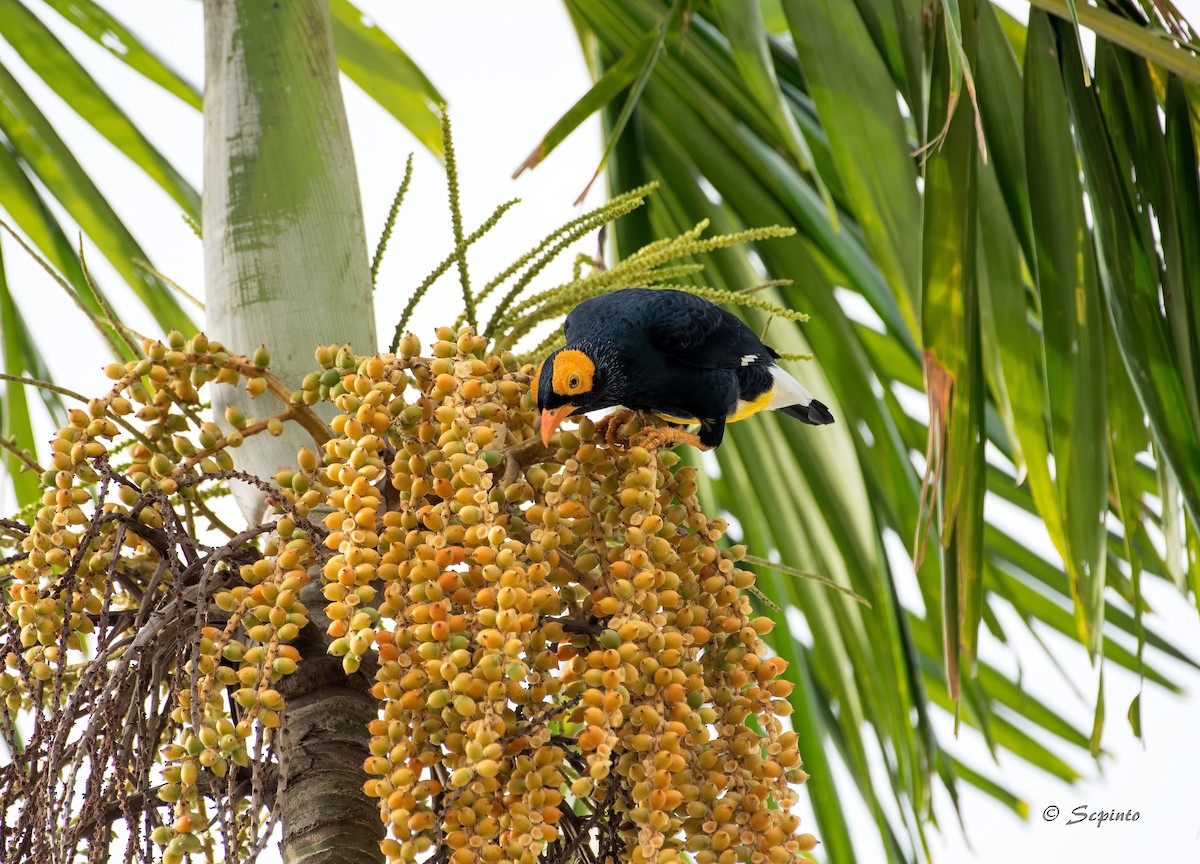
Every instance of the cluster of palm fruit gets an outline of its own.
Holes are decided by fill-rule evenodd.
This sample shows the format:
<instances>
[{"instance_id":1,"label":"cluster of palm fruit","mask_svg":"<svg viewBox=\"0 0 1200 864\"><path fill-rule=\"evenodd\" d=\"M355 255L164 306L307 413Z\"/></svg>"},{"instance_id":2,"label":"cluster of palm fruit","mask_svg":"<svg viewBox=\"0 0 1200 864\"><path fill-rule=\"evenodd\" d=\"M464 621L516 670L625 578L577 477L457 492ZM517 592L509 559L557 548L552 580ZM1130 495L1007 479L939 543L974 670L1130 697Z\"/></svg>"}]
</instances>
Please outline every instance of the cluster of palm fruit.
<instances>
[{"instance_id":1,"label":"cluster of palm fruit","mask_svg":"<svg viewBox=\"0 0 1200 864\"><path fill-rule=\"evenodd\" d=\"M109 393L69 412L67 425L57 431L51 443L51 463L42 478L45 492L9 569L7 615L20 626L21 653L9 651L0 683L10 713L44 700L47 686L54 688L56 701L77 682L79 668L65 654L81 650L96 621L139 610L139 598L126 589L131 583L169 594L177 574L159 567L166 546L176 540L163 530L168 514L178 523L176 508L208 515L202 483L223 478L235 465L230 449L240 446L248 435L278 434L303 411L308 425L317 429L316 418L299 402L253 424L234 409L226 413L227 428L200 419L200 390L206 383L241 384L255 397L267 391L269 354L262 348L251 358L234 355L200 333L189 340L173 331L165 342L144 340L140 358L104 369L114 384ZM238 583L211 595L223 627L201 624L185 672L195 684L171 689L176 702L162 752L162 780L156 794L173 808L173 819L151 832L154 840L164 846L163 864L174 864L204 845L198 828L206 824L198 783L204 772L223 779L232 765L245 767L249 763L248 741L259 727L277 728L284 700L271 685L296 668L300 653L287 644L307 622L306 610L295 598L315 557L310 538L291 530L292 518L285 516L274 525L259 561L220 575ZM224 694L227 687L235 687L236 721ZM119 457L128 461L116 470L109 460ZM130 433L123 444L113 444L123 431ZM272 377L278 395L283 389Z\"/></svg>"},{"instance_id":2,"label":"cluster of palm fruit","mask_svg":"<svg viewBox=\"0 0 1200 864\"><path fill-rule=\"evenodd\" d=\"M106 577L116 556L132 571L154 567L155 551L138 532L116 516L127 516L150 529L160 529L171 496L196 501L197 470L211 474L234 466L226 448L240 445L243 434L235 429L223 434L215 424L198 421L200 449L184 434L200 402L197 388L209 380L233 384L244 374L250 391L258 390L260 366L247 358L233 357L201 334L189 341L174 331L165 343L145 340L142 359L106 367L106 374L116 382L108 395L89 401L86 410L72 409L51 443L51 461L41 480L45 489L32 523L10 568L8 615L20 624L23 655L6 657L10 673L2 682L6 690L15 690L15 676L45 681L64 672L60 648L81 649L81 638L92 631L92 616L100 612L106 589ZM130 464L121 472L116 490L107 480L97 489L121 426L134 435ZM11 711L21 706L20 692L7 699ZM132 416L143 424L140 432L126 419ZM269 359L263 350L257 358L264 368ZM61 645L60 633L69 634Z\"/></svg>"},{"instance_id":3,"label":"cluster of palm fruit","mask_svg":"<svg viewBox=\"0 0 1200 864\"><path fill-rule=\"evenodd\" d=\"M378 654L375 694L382 700L381 717L373 724L365 790L377 799L391 835L382 845L390 860L415 860L431 848L449 848L451 862L536 862L553 844L565 842L560 823L568 810L604 814L621 861L672 861L689 850L699 862L792 861L813 839L796 835L793 782L804 780L794 734L782 729L791 684L778 678L784 664L766 654L761 638L772 620L753 616L744 590L754 577L736 566L741 550L719 548L725 525L699 512L693 467L674 470L676 454L601 447L589 420L544 451L536 437L537 412L527 389L533 368L486 352L486 340L467 330L442 329L426 360L411 334L402 341L400 356L371 357L339 377L330 396L340 411L320 467L308 481L328 490L327 547L335 553L322 567L334 651L352 671L369 650ZM409 379L420 394L410 402Z\"/></svg>"},{"instance_id":4,"label":"cluster of palm fruit","mask_svg":"<svg viewBox=\"0 0 1200 864\"><path fill-rule=\"evenodd\" d=\"M420 860L436 849L454 863L563 861L582 842L619 861L782 862L798 860L816 841L798 830L794 784L804 781L795 733L783 730L791 687L762 643L772 619L754 616L746 594L754 574L737 567L744 549L721 546L725 523L700 512L694 471L673 454L638 447L636 421L624 430L624 445L607 447L589 419L542 447L529 382L534 369L507 353L497 357L473 330L441 328L427 358L411 333L394 354L358 357L345 347L321 347L316 370L292 393L266 372L267 352L239 358L201 335L143 344L145 358L106 369L115 386L57 432L42 505L24 542L26 557L13 565L8 614L20 624L24 654L11 655L0 682L14 711L33 687L63 675L62 649L80 647L104 598L113 558L152 571L157 552L135 526L161 530L167 508L202 504L201 484L227 476L247 435L281 433L289 421L320 433L311 405L330 400L338 411L316 448L299 451L296 468L274 476L277 520L262 536L259 560L220 571L182 679L166 738L160 795L174 817L151 834L171 864L203 848L205 778L248 764L250 736L279 726L286 702L275 685L303 660L290 643L309 622L299 591L311 580L321 581L332 652L352 674L369 659L381 712L372 723L364 791L377 800L388 834L381 847L390 862ZM210 380L277 396L282 410L253 419L231 408L223 425L199 420L200 388ZM101 480L119 424L137 435L115 491Z\"/></svg>"}]
</instances>

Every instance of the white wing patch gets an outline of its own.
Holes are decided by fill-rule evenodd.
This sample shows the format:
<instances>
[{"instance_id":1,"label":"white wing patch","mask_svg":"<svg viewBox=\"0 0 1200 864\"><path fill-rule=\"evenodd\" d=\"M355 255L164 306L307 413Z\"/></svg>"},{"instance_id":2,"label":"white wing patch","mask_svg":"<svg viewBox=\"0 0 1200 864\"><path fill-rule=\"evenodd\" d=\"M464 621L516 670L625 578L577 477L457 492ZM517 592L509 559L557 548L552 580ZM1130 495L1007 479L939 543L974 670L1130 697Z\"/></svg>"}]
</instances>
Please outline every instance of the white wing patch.
<instances>
[{"instance_id":1,"label":"white wing patch","mask_svg":"<svg viewBox=\"0 0 1200 864\"><path fill-rule=\"evenodd\" d=\"M788 372L776 365L772 365L770 369L775 383L773 397L767 408L778 409L797 405L806 406L812 402L813 398L812 394L792 376Z\"/></svg>"},{"instance_id":2,"label":"white wing patch","mask_svg":"<svg viewBox=\"0 0 1200 864\"><path fill-rule=\"evenodd\" d=\"M759 359L758 354L748 354L741 357L741 366L746 367L752 364Z\"/></svg>"}]
</instances>

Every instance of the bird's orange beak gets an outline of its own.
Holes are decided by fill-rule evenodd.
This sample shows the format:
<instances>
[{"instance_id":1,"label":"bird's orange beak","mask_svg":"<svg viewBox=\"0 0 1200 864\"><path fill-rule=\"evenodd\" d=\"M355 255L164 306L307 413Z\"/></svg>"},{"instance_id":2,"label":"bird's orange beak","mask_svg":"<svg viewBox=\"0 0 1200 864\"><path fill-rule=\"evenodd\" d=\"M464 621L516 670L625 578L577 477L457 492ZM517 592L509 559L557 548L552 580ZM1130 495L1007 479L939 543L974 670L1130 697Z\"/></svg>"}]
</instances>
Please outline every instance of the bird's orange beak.
<instances>
[{"instance_id":1,"label":"bird's orange beak","mask_svg":"<svg viewBox=\"0 0 1200 864\"><path fill-rule=\"evenodd\" d=\"M558 427L562 422L576 407L568 404L563 406L556 410L552 411L547 409L542 411L541 416L541 439L544 445L548 446L551 438Z\"/></svg>"}]
</instances>

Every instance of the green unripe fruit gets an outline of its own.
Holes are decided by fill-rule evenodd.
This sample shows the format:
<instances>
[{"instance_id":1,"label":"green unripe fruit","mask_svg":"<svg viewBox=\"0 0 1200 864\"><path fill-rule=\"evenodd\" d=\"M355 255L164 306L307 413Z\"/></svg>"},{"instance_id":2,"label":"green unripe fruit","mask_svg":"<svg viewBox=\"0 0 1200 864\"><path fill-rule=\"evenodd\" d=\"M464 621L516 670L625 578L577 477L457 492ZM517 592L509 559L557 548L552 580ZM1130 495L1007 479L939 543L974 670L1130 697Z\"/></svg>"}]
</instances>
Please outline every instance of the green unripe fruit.
<instances>
[{"instance_id":1,"label":"green unripe fruit","mask_svg":"<svg viewBox=\"0 0 1200 864\"><path fill-rule=\"evenodd\" d=\"M421 347L420 339L410 332L407 332L401 340L399 346L401 356L406 359L413 357L420 353Z\"/></svg>"},{"instance_id":2,"label":"green unripe fruit","mask_svg":"<svg viewBox=\"0 0 1200 864\"><path fill-rule=\"evenodd\" d=\"M150 464L150 469L155 476L160 477L168 474L171 470L172 464L169 458L165 455L161 453L157 453L152 458Z\"/></svg>"},{"instance_id":3,"label":"green unripe fruit","mask_svg":"<svg viewBox=\"0 0 1200 864\"><path fill-rule=\"evenodd\" d=\"M473 773L468 768L460 768L453 772L450 779L450 784L452 788L460 788L470 783L473 778Z\"/></svg>"}]
</instances>

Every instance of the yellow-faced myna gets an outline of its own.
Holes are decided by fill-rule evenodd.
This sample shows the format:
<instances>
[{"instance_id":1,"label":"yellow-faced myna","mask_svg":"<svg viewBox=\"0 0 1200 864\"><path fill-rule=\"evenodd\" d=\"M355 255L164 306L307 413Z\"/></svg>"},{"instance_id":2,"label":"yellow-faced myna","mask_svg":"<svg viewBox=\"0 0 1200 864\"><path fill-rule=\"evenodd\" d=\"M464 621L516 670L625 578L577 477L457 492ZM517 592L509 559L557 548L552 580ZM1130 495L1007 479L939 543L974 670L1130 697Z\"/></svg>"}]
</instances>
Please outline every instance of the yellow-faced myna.
<instances>
[{"instance_id":1,"label":"yellow-faced myna","mask_svg":"<svg viewBox=\"0 0 1200 864\"><path fill-rule=\"evenodd\" d=\"M534 378L534 395L541 410L541 437L545 444L565 417L615 406L649 412L676 424L700 423L699 436L675 430L655 430L651 435L652 446L675 441L710 450L721 443L726 423L740 420L764 409L774 409L816 426L834 422L830 411L773 360L779 355L761 342L752 330L734 315L695 295L675 290L633 288L611 292L583 301L568 314L564 326L566 344L547 358Z\"/></svg>"}]
</instances>

